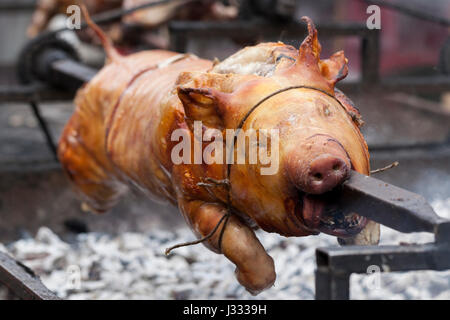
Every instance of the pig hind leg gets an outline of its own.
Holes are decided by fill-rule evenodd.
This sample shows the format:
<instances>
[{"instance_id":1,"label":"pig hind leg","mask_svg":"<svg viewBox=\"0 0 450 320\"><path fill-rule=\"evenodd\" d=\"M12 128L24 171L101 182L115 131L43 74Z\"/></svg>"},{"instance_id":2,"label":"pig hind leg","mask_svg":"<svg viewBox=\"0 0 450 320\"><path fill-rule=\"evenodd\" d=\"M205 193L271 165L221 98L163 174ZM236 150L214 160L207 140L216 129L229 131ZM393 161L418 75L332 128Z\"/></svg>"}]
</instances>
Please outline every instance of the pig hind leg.
<instances>
[{"instance_id":1,"label":"pig hind leg","mask_svg":"<svg viewBox=\"0 0 450 320\"><path fill-rule=\"evenodd\" d=\"M115 169L106 154L104 146L104 132L102 122L100 118L95 112L96 108L88 108L85 99L80 99L81 103L77 104L77 109L66 126L61 137L58 148L58 156L64 170L68 176L75 190L90 210L97 213L101 213L106 211L113 207L119 200L122 194L127 191L127 187L118 180L115 174Z\"/></svg>"}]
</instances>

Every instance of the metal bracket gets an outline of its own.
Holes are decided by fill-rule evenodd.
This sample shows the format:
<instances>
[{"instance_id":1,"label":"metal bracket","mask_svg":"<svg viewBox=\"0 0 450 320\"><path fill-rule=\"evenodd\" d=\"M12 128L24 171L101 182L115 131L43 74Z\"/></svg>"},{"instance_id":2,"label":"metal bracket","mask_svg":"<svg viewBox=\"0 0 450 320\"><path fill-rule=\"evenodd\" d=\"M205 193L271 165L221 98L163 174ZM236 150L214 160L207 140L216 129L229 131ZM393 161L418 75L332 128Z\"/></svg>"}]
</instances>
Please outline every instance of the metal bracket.
<instances>
[{"instance_id":1,"label":"metal bracket","mask_svg":"<svg viewBox=\"0 0 450 320\"><path fill-rule=\"evenodd\" d=\"M42 283L38 276L30 269L21 263L8 256L7 254L0 252L0 282L6 286L18 297L25 300L61 300L57 296L46 287Z\"/></svg>"},{"instance_id":2,"label":"metal bracket","mask_svg":"<svg viewBox=\"0 0 450 320\"><path fill-rule=\"evenodd\" d=\"M325 299L340 300L346 300L350 298L350 277L352 273L367 274L369 266L378 266L381 272L409 271L416 270L433 270L440 271L450 269L450 248L449 244L431 243L422 245L384 246L354 246L342 247L320 248L316 249L316 258L317 266L315 284L316 282L316 299L321 300Z\"/></svg>"}]
</instances>

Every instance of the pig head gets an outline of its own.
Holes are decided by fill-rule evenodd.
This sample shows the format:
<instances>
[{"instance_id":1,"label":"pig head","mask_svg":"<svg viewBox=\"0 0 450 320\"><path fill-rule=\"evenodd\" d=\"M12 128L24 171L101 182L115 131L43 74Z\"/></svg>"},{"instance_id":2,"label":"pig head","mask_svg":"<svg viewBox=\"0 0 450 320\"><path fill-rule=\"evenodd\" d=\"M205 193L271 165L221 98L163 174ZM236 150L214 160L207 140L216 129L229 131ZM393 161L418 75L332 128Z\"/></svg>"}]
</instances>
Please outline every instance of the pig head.
<instances>
[{"instance_id":1,"label":"pig head","mask_svg":"<svg viewBox=\"0 0 450 320\"><path fill-rule=\"evenodd\" d=\"M201 188L214 195L214 200L224 211L229 200L237 216L249 226L257 226L268 232L274 232L286 236L305 236L322 232L341 237L341 243L354 244L374 244L378 242L378 226L355 213L343 215L335 204L335 197L331 191L348 179L351 169L367 175L370 171L368 147L359 129L362 122L358 111L344 94L335 88L335 83L347 75L347 61L342 50L325 60L320 60L320 45L317 39L317 32L312 22L307 18L309 34L298 50L280 43L263 44L242 50L216 66L208 73L188 73L180 76L178 94L182 102L187 125L192 130L192 122L202 121L204 132L214 128L222 132L226 129L241 127L243 133L253 130L257 132L275 130L279 133L277 142L268 137L266 154L273 152L268 146L277 143L279 148L276 161L278 170L271 174L261 174L261 169L269 167L260 163L251 164L247 153L245 163L229 165L229 199L225 188L212 184L202 184ZM180 176L177 186L189 185L181 192L183 198L192 196L191 176L201 176L200 181L210 178L217 180L225 179L226 168L210 166L207 172L197 172L184 176L190 169L182 165L174 169L174 174ZM251 279L243 279L238 271L238 280L251 291L256 292L271 284L269 257L263 264L260 260L266 253L260 255L253 267ZM272 95L288 87L295 88ZM218 74L227 75L228 79L221 79ZM199 235L207 235L196 227ZM253 109L261 100L270 97ZM263 265L268 269L261 271ZM248 260L245 265L253 264ZM234 240L235 246L240 240ZM234 150L235 158L238 152ZM214 221L219 222L219 216Z\"/></svg>"},{"instance_id":2,"label":"pig head","mask_svg":"<svg viewBox=\"0 0 450 320\"><path fill-rule=\"evenodd\" d=\"M336 210L333 206L333 195L326 194L344 182L349 177L350 169L369 175L369 156L366 143L358 128L362 122L358 111L344 94L335 88L336 82L347 75L347 61L342 50L326 60L320 60L320 45L317 39L317 32L312 22L307 18L309 33L299 50L281 43L268 43L244 49L216 66L208 73L188 73L181 76L178 93L183 105L187 122L202 121L205 130L212 128L221 130L238 127L243 118L247 117L241 128L243 134L253 129L257 132L275 130L279 133L276 164L278 170L270 174L261 174L262 163L251 164L247 156L245 163L230 165L231 205L266 231L278 233L287 236L300 236L324 232L344 238L355 237L367 223L366 219L355 214L336 217ZM260 100L288 87L298 87L273 96L252 110ZM228 78L220 82L217 74L226 74ZM221 172L209 178L219 179L224 178ZM270 154L271 150L267 150L262 153Z\"/></svg>"}]
</instances>

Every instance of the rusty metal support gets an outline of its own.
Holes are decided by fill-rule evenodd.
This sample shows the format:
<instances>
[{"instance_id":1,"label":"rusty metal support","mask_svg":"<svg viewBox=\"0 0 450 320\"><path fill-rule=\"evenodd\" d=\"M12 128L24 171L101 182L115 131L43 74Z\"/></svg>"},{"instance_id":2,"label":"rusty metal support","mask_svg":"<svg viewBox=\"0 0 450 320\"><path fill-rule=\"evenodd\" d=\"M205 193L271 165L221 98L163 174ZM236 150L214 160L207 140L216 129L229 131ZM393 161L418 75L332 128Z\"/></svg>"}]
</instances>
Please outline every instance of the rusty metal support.
<instances>
[{"instance_id":1,"label":"rusty metal support","mask_svg":"<svg viewBox=\"0 0 450 320\"><path fill-rule=\"evenodd\" d=\"M25 300L61 300L57 296L46 287L42 283L38 276L35 275L33 271L21 263L8 256L7 254L0 252L0 282L10 289L13 294L18 297Z\"/></svg>"}]
</instances>

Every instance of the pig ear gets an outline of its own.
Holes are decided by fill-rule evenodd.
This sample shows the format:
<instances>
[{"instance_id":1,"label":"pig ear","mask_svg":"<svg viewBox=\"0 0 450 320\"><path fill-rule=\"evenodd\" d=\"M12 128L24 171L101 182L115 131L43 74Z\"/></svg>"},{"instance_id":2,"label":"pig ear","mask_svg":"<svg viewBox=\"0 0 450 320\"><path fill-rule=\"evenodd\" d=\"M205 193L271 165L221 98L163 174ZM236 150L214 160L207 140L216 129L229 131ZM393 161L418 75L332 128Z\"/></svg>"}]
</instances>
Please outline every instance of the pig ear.
<instances>
[{"instance_id":1,"label":"pig ear","mask_svg":"<svg viewBox=\"0 0 450 320\"><path fill-rule=\"evenodd\" d=\"M296 63L289 68L280 71L279 75L281 76L290 78L295 85L303 85L312 86L320 89L332 94L334 93L334 80L331 80L322 74L320 65L321 63L320 56L321 50L321 46L318 40L318 33L313 22L310 18L305 16L301 19L307 23L308 34L300 46L298 56ZM327 69L328 63L324 61L324 70Z\"/></svg>"},{"instance_id":2,"label":"pig ear","mask_svg":"<svg viewBox=\"0 0 450 320\"><path fill-rule=\"evenodd\" d=\"M333 94L336 82L345 77L348 71L347 64L347 60L342 51L336 53L326 60L320 60L321 46L318 40L318 33L312 20L308 17L302 17L302 20L306 22L308 27L308 35L304 40L299 49L299 55L296 64L291 68L283 72L286 76L297 77L296 80L300 86L300 84L314 86Z\"/></svg>"},{"instance_id":3,"label":"pig ear","mask_svg":"<svg viewBox=\"0 0 450 320\"><path fill-rule=\"evenodd\" d=\"M343 51L336 52L329 59L321 60L320 59L321 46L318 40L318 34L314 24L309 17L302 17L302 20L306 22L308 26L308 35L302 43L299 50L299 60L308 63L317 63L322 75L333 87L340 80L346 77L348 72L347 60L344 55Z\"/></svg>"},{"instance_id":4,"label":"pig ear","mask_svg":"<svg viewBox=\"0 0 450 320\"><path fill-rule=\"evenodd\" d=\"M319 63L320 59L321 46L318 40L318 34L314 24L312 20L308 16L303 16L301 20L307 22L308 32L308 36L304 40L300 46L299 51L299 62L308 63Z\"/></svg>"},{"instance_id":5,"label":"pig ear","mask_svg":"<svg viewBox=\"0 0 450 320\"><path fill-rule=\"evenodd\" d=\"M338 81L346 77L348 73L348 61L345 57L343 51L339 51L332 55L329 59L321 60L319 63L320 70L322 75L334 86Z\"/></svg>"},{"instance_id":6,"label":"pig ear","mask_svg":"<svg viewBox=\"0 0 450 320\"><path fill-rule=\"evenodd\" d=\"M219 93L212 89L208 88L200 88L178 87L177 92L185 111L186 118L192 122L195 121L202 121L202 124L208 127L218 128L222 128L223 122L219 106Z\"/></svg>"}]
</instances>

